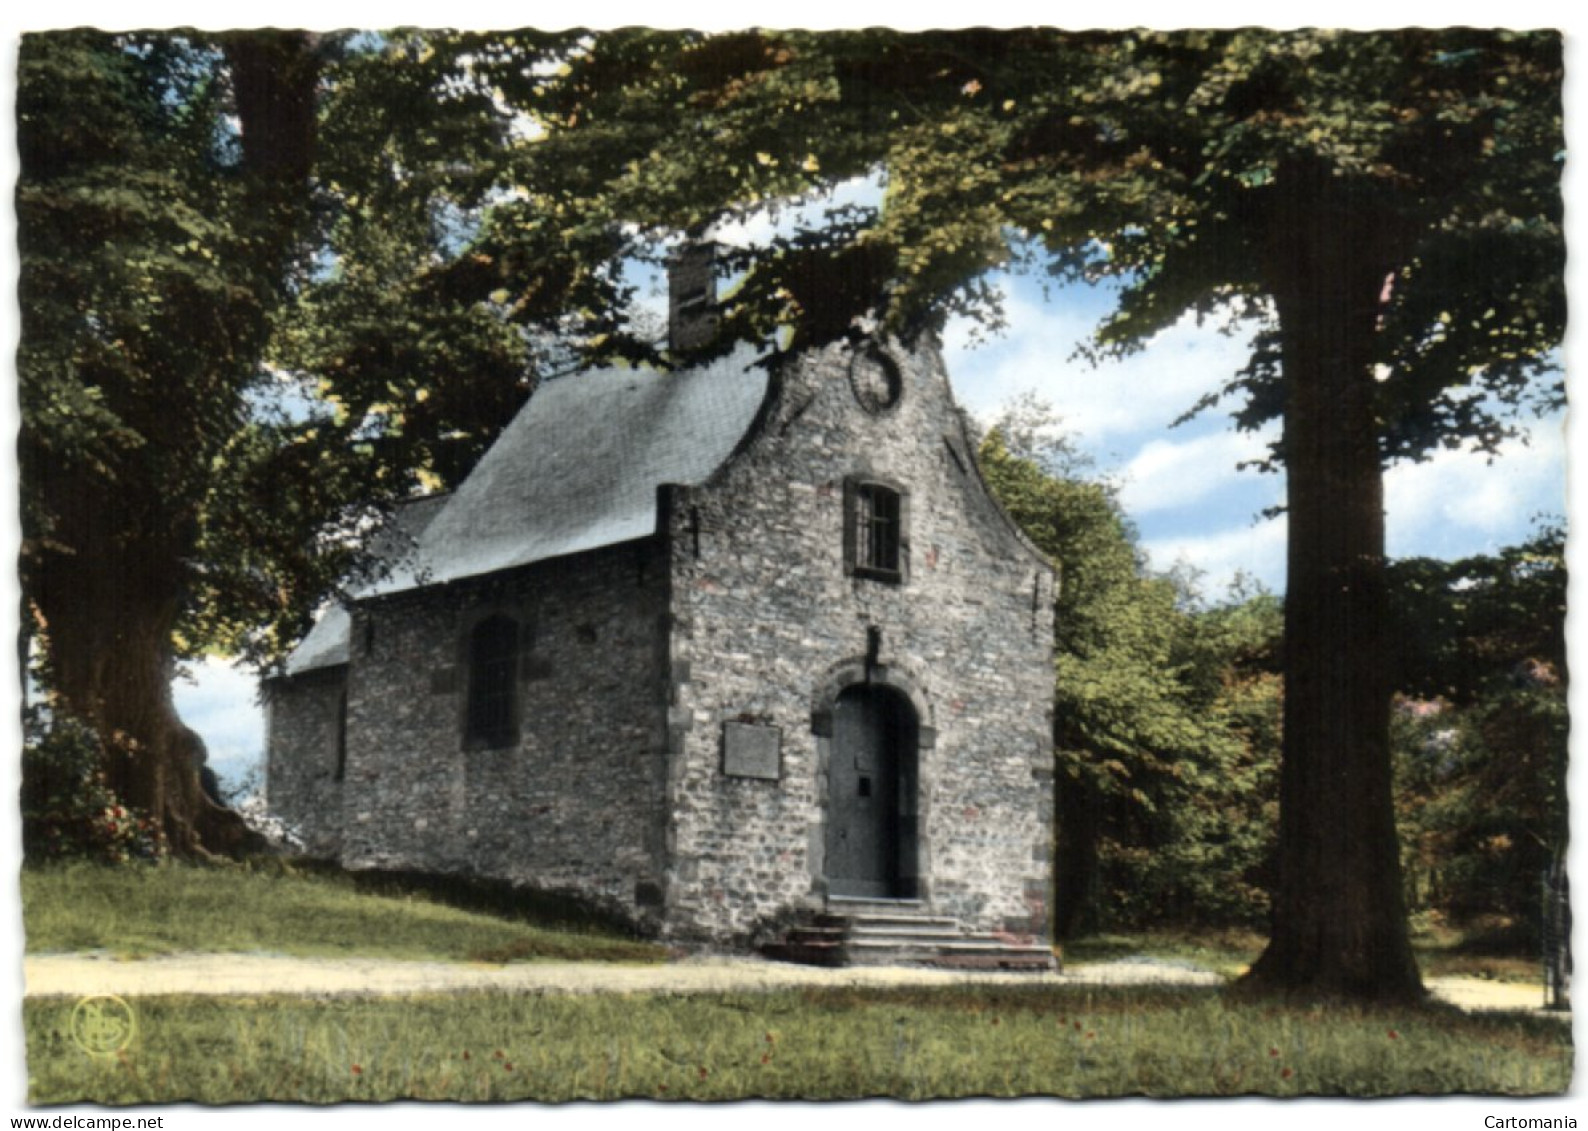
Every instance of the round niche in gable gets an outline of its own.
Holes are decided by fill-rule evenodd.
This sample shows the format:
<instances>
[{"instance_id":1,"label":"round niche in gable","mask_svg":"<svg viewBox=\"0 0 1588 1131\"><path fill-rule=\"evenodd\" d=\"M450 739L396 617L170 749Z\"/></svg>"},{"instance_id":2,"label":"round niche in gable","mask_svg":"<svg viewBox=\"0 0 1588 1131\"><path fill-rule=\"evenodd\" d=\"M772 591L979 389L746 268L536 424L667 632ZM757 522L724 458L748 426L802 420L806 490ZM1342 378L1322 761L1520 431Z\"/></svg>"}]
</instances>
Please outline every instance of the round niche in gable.
<instances>
[{"instance_id":1,"label":"round niche in gable","mask_svg":"<svg viewBox=\"0 0 1588 1131\"><path fill-rule=\"evenodd\" d=\"M895 406L902 396L903 382L900 367L892 355L873 340L868 340L856 346L851 353L849 368L850 385L857 402L870 414L880 414Z\"/></svg>"}]
</instances>

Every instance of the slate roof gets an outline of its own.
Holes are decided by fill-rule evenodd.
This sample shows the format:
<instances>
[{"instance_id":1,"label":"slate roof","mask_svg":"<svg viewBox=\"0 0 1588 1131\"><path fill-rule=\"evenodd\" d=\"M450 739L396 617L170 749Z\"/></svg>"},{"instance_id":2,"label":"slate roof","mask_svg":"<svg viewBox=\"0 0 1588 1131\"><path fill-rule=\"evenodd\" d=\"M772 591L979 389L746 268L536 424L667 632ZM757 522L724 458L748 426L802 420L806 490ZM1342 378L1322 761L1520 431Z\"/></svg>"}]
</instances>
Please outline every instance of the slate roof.
<instances>
[{"instance_id":1,"label":"slate roof","mask_svg":"<svg viewBox=\"0 0 1588 1131\"><path fill-rule=\"evenodd\" d=\"M287 659L284 671L289 676L312 670L347 663L349 656L350 615L346 607L338 601L328 606ZM392 516L392 525L377 541L373 551L377 559L398 560L415 547L427 527L451 496L446 493L408 501L399 506Z\"/></svg>"},{"instance_id":2,"label":"slate roof","mask_svg":"<svg viewBox=\"0 0 1588 1131\"><path fill-rule=\"evenodd\" d=\"M462 484L424 526L414 551L401 557L387 574L356 593L356 598L383 596L483 575L649 536L657 530L658 487L664 484L699 485L729 458L753 425L767 396L769 377L754 347L742 346L721 359L689 369L666 372L616 368L584 372L543 384ZM287 662L288 675L347 660L347 611L335 607L324 615Z\"/></svg>"}]
</instances>

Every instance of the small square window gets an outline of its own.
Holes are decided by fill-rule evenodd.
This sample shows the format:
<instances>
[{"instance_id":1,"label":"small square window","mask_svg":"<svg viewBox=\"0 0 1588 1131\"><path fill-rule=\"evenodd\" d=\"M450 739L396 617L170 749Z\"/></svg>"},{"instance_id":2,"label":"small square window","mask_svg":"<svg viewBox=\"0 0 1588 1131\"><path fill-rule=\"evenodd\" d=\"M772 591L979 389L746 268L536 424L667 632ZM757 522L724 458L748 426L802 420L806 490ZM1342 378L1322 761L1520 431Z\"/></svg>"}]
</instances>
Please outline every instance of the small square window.
<instances>
[{"instance_id":1,"label":"small square window","mask_svg":"<svg viewBox=\"0 0 1588 1131\"><path fill-rule=\"evenodd\" d=\"M846 484L847 508L846 553L848 568L852 574L893 582L904 581L906 558L906 495L897 488L878 482L855 480Z\"/></svg>"}]
</instances>

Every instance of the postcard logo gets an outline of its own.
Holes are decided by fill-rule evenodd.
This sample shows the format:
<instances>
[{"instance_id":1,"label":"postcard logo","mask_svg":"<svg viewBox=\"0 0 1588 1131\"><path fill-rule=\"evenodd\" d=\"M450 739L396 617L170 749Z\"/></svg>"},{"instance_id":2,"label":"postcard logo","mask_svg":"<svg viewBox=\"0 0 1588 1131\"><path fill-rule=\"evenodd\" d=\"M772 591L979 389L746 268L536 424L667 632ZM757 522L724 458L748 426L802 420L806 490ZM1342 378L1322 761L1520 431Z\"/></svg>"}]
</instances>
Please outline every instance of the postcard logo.
<instances>
[{"instance_id":1,"label":"postcard logo","mask_svg":"<svg viewBox=\"0 0 1588 1131\"><path fill-rule=\"evenodd\" d=\"M90 1056L113 1056L129 1046L135 1032L135 1018L132 1008L121 998L114 995L94 995L80 999L72 1011L69 1028L70 1037L77 1046Z\"/></svg>"}]
</instances>

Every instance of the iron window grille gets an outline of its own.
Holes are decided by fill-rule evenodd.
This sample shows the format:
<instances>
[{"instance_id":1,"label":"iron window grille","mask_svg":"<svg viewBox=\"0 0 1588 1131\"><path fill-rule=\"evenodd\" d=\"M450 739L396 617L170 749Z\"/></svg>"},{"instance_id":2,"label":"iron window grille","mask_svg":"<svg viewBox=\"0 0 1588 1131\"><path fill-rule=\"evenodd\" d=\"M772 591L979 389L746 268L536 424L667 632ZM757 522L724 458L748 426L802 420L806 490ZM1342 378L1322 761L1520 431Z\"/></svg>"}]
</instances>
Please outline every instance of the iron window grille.
<instances>
[{"instance_id":1,"label":"iron window grille","mask_svg":"<svg viewBox=\"0 0 1588 1131\"><path fill-rule=\"evenodd\" d=\"M896 583L906 580L907 554L906 526L908 497L905 492L889 484L866 480L851 480L846 485L847 506L846 541L847 566L850 574Z\"/></svg>"}]
</instances>

